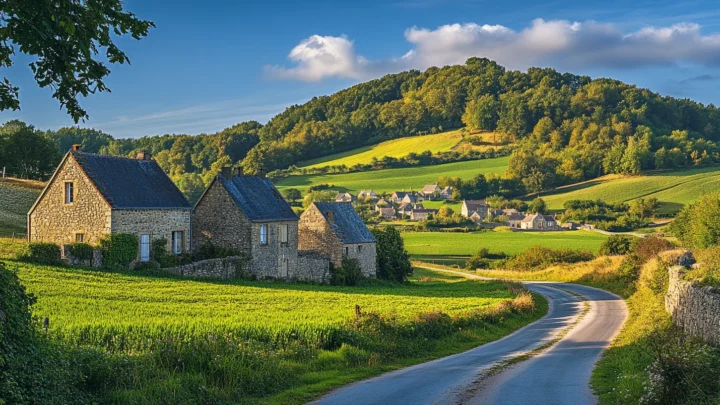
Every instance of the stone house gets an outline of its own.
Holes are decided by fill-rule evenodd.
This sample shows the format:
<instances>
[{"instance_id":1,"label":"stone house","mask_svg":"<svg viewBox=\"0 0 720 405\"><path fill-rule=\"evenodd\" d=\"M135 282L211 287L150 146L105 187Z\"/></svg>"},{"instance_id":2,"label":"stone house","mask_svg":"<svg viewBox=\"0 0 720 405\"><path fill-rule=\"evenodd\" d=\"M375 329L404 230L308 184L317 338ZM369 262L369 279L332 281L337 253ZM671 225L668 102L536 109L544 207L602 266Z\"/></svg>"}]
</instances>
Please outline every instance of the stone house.
<instances>
[{"instance_id":1,"label":"stone house","mask_svg":"<svg viewBox=\"0 0 720 405\"><path fill-rule=\"evenodd\" d=\"M520 224L520 229L527 230L558 230L560 229L554 217L549 215L537 214L530 214L523 219Z\"/></svg>"},{"instance_id":2,"label":"stone house","mask_svg":"<svg viewBox=\"0 0 720 405\"><path fill-rule=\"evenodd\" d=\"M356 198L351 194L348 192L344 192L346 193L338 193L335 198L336 203L337 202L351 202L349 203L355 202Z\"/></svg>"},{"instance_id":3,"label":"stone house","mask_svg":"<svg viewBox=\"0 0 720 405\"><path fill-rule=\"evenodd\" d=\"M438 197L442 189L436 184L432 184L434 185L425 185L421 191L420 192L421 195L426 199L434 199L437 193Z\"/></svg>"},{"instance_id":4,"label":"stone house","mask_svg":"<svg viewBox=\"0 0 720 405\"><path fill-rule=\"evenodd\" d=\"M378 200L378 196L376 192L375 193L372 189L370 190L362 190L358 193L357 198L359 200L365 200L369 198L373 201L377 201Z\"/></svg>"},{"instance_id":5,"label":"stone house","mask_svg":"<svg viewBox=\"0 0 720 405\"><path fill-rule=\"evenodd\" d=\"M525 219L526 215L522 214L517 209L508 208L504 209L489 209L488 214L494 218L502 218L502 223L512 228L520 228L522 220Z\"/></svg>"},{"instance_id":6,"label":"stone house","mask_svg":"<svg viewBox=\"0 0 720 405\"><path fill-rule=\"evenodd\" d=\"M476 222L481 222L487 217L488 213L488 208L487 203L483 200L463 200L461 208L461 215L468 218L474 218L473 220ZM478 215L473 215L475 213Z\"/></svg>"},{"instance_id":7,"label":"stone house","mask_svg":"<svg viewBox=\"0 0 720 405\"><path fill-rule=\"evenodd\" d=\"M303 278L298 275L298 217L277 190L269 179L258 176L243 175L240 169L231 172L230 168L223 168L204 192L196 204L193 220L193 244L197 250L207 243L224 248L235 249L249 258L248 270L257 277L288 278Z\"/></svg>"},{"instance_id":8,"label":"stone house","mask_svg":"<svg viewBox=\"0 0 720 405\"><path fill-rule=\"evenodd\" d=\"M135 158L107 156L81 152L76 144L63 158L42 192L28 213L28 242L42 241L63 244L82 242L96 245L106 235L112 233L136 234L139 240L138 261L150 261L150 249L155 240L165 238L167 251L177 254L189 251L192 247L190 234L192 207L182 193L147 152L138 152Z\"/></svg>"},{"instance_id":9,"label":"stone house","mask_svg":"<svg viewBox=\"0 0 720 405\"><path fill-rule=\"evenodd\" d=\"M414 203L418 200L412 192L398 191L394 191L389 200L394 203L399 204L404 202L409 203Z\"/></svg>"},{"instance_id":10,"label":"stone house","mask_svg":"<svg viewBox=\"0 0 720 405\"><path fill-rule=\"evenodd\" d=\"M387 220L390 220L395 218L396 213L395 209L391 206L387 206L383 207L383 206L376 205L375 209L376 213L377 211L381 217Z\"/></svg>"},{"instance_id":11,"label":"stone house","mask_svg":"<svg viewBox=\"0 0 720 405\"><path fill-rule=\"evenodd\" d=\"M300 216L299 227L299 249L304 250L315 251L330 258L330 262L336 267L340 267L344 258L353 258L358 260L365 276L376 277L376 240L350 203L315 202Z\"/></svg>"},{"instance_id":12,"label":"stone house","mask_svg":"<svg viewBox=\"0 0 720 405\"><path fill-rule=\"evenodd\" d=\"M438 210L434 209L427 209L421 208L419 209L413 209L410 214L410 216L411 220L416 221L420 221L427 220L429 215L432 214L433 216L436 215Z\"/></svg>"},{"instance_id":13,"label":"stone house","mask_svg":"<svg viewBox=\"0 0 720 405\"><path fill-rule=\"evenodd\" d=\"M440 198L443 199L447 200L452 198L453 189L451 186L447 186L441 190L440 193Z\"/></svg>"}]
</instances>

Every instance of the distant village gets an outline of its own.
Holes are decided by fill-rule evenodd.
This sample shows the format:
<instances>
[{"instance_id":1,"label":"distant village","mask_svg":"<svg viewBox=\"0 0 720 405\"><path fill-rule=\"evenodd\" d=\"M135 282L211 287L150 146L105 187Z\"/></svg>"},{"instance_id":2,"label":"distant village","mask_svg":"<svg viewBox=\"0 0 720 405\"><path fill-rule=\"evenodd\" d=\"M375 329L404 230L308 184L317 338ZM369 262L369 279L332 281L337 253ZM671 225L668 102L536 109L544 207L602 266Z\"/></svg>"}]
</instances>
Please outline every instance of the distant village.
<instances>
[{"instance_id":1,"label":"distant village","mask_svg":"<svg viewBox=\"0 0 720 405\"><path fill-rule=\"evenodd\" d=\"M385 197L379 195L373 190L362 190L356 195L346 192L337 194L334 201L350 203L367 202L372 203L374 211L383 219L387 221L399 220L420 221L433 220L438 214L439 210L425 207L422 201L452 201L453 188L449 186L441 187L436 184L425 185L420 191L396 191ZM537 213L525 213L513 208L493 208L484 200L462 200L460 215L470 220L477 225L483 227L490 227L505 226L515 230L552 231L567 229L577 229L580 225L570 222L560 224L554 216Z\"/></svg>"}]
</instances>

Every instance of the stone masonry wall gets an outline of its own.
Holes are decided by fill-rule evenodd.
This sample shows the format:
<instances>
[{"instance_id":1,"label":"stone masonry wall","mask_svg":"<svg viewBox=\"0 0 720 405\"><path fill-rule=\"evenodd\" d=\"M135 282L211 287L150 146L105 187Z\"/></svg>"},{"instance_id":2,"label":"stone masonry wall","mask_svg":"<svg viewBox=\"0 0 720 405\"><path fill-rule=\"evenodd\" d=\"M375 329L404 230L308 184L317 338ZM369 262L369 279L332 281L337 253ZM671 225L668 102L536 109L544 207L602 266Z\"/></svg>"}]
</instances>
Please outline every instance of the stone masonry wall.
<instances>
[{"instance_id":1,"label":"stone masonry wall","mask_svg":"<svg viewBox=\"0 0 720 405\"><path fill-rule=\"evenodd\" d=\"M251 231L250 222L235 203L219 181L214 181L203 197L196 206L193 218L193 243L194 249L198 249L210 240L215 246L234 249L246 254L251 254Z\"/></svg>"},{"instance_id":2,"label":"stone masonry wall","mask_svg":"<svg viewBox=\"0 0 720 405\"><path fill-rule=\"evenodd\" d=\"M163 269L163 271L180 276L191 278L224 279L233 279L242 275L246 270L247 258L236 256L222 258L210 259L170 268Z\"/></svg>"},{"instance_id":3,"label":"stone masonry wall","mask_svg":"<svg viewBox=\"0 0 720 405\"><path fill-rule=\"evenodd\" d=\"M330 227L322 214L313 205L304 212L300 218L299 225L298 249L317 252L322 255L329 257L330 261L334 266L339 267L342 265L343 253L343 246L340 240Z\"/></svg>"},{"instance_id":4,"label":"stone masonry wall","mask_svg":"<svg viewBox=\"0 0 720 405\"><path fill-rule=\"evenodd\" d=\"M682 280L683 266L674 266L669 269L669 287L665 299L666 310L672 317L675 324L681 327L691 335L696 336L709 343L720 345L720 291L708 286L702 287L694 286L689 282Z\"/></svg>"},{"instance_id":5,"label":"stone masonry wall","mask_svg":"<svg viewBox=\"0 0 720 405\"><path fill-rule=\"evenodd\" d=\"M297 271L291 278L298 280L309 280L324 283L328 282L330 278L329 265L329 258L313 252L307 251L300 251L298 254L298 260Z\"/></svg>"},{"instance_id":6,"label":"stone masonry wall","mask_svg":"<svg viewBox=\"0 0 720 405\"><path fill-rule=\"evenodd\" d=\"M166 238L167 242L167 250L170 251L171 247L173 231L184 231L184 242L183 251L188 251L190 247L191 210L144 209L142 210L113 210L111 224L111 229L113 233L126 233L139 235L142 234L150 234L151 241L162 238Z\"/></svg>"},{"instance_id":7,"label":"stone masonry wall","mask_svg":"<svg viewBox=\"0 0 720 405\"><path fill-rule=\"evenodd\" d=\"M343 254L347 248L347 252L346 257L356 259L359 261L363 274L367 277L376 277L376 243L364 243L362 244L343 244Z\"/></svg>"},{"instance_id":8,"label":"stone masonry wall","mask_svg":"<svg viewBox=\"0 0 720 405\"><path fill-rule=\"evenodd\" d=\"M297 271L298 249L298 225L297 221L280 221L276 222L253 222L251 226L251 254L250 271L258 277L263 278L269 277L274 278L291 278ZM260 227L267 224L268 232L268 240L266 245L260 245ZM284 243L280 241L280 227L284 224L288 225L288 242ZM287 261L287 274L283 274L283 269L282 265L283 261Z\"/></svg>"},{"instance_id":9,"label":"stone masonry wall","mask_svg":"<svg viewBox=\"0 0 720 405\"><path fill-rule=\"evenodd\" d=\"M75 234L84 234L84 242L95 246L103 236L110 233L111 223L111 209L71 156L69 156L64 163L29 217L28 237L30 242L53 242L59 244L76 243ZM65 204L65 192L64 188L67 181L73 181L75 201L70 205Z\"/></svg>"}]
</instances>

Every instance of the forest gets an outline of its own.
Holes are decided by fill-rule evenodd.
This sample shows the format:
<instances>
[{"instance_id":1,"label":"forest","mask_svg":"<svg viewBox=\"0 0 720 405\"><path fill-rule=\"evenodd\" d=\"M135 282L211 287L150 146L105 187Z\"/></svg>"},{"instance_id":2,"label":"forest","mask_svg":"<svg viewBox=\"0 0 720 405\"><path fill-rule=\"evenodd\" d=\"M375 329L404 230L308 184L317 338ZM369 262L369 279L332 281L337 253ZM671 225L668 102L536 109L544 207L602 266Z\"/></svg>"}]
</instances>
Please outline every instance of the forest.
<instances>
[{"instance_id":1,"label":"forest","mask_svg":"<svg viewBox=\"0 0 720 405\"><path fill-rule=\"evenodd\" d=\"M247 172L284 170L303 161L399 137L435 133L454 128L493 131L516 145L503 179L519 185L512 192L535 192L612 173L634 174L651 170L720 163L720 111L713 105L706 106L691 100L668 97L615 80L603 78L593 79L547 68L530 68L526 72L507 70L489 59L471 58L463 65L430 68L423 72L414 70L390 75L353 86L329 96L316 97L304 104L291 106L264 125L256 122L243 122L214 134L145 136L131 139L117 139L98 130L73 127L42 131L20 121L11 121L0 127L0 166L6 166L9 174L19 177L43 179L48 177L61 155L77 142L84 151L116 155L130 155L139 149L148 150L191 200L222 166L242 164Z\"/></svg>"}]
</instances>

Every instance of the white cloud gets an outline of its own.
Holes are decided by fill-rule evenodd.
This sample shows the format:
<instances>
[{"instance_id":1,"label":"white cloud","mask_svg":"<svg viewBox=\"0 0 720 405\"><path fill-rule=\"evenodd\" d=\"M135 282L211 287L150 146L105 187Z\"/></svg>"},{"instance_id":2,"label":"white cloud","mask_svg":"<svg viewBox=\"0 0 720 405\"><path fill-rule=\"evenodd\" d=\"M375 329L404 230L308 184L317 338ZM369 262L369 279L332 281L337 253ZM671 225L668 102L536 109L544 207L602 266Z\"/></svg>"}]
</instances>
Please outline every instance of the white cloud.
<instances>
[{"instance_id":1,"label":"white cloud","mask_svg":"<svg viewBox=\"0 0 720 405\"><path fill-rule=\"evenodd\" d=\"M343 78L362 79L407 69L424 69L428 67L464 63L468 57L487 57L511 69L522 69L532 66L550 66L562 69L597 67L625 68L668 65L680 62L687 62L716 67L720 65L720 34L703 35L698 24L684 23L663 27L648 27L632 32L624 32L616 25L591 21L581 22L536 19L525 29L517 31L501 25L481 25L473 23L443 25L434 30L413 27L405 31L405 38L412 48L401 57L372 61L356 54L353 42L344 37L321 36L315 35L303 41L290 52L289 58L294 65L290 67L274 66L265 68L269 77L310 81L317 81L327 78Z\"/></svg>"}]
</instances>

